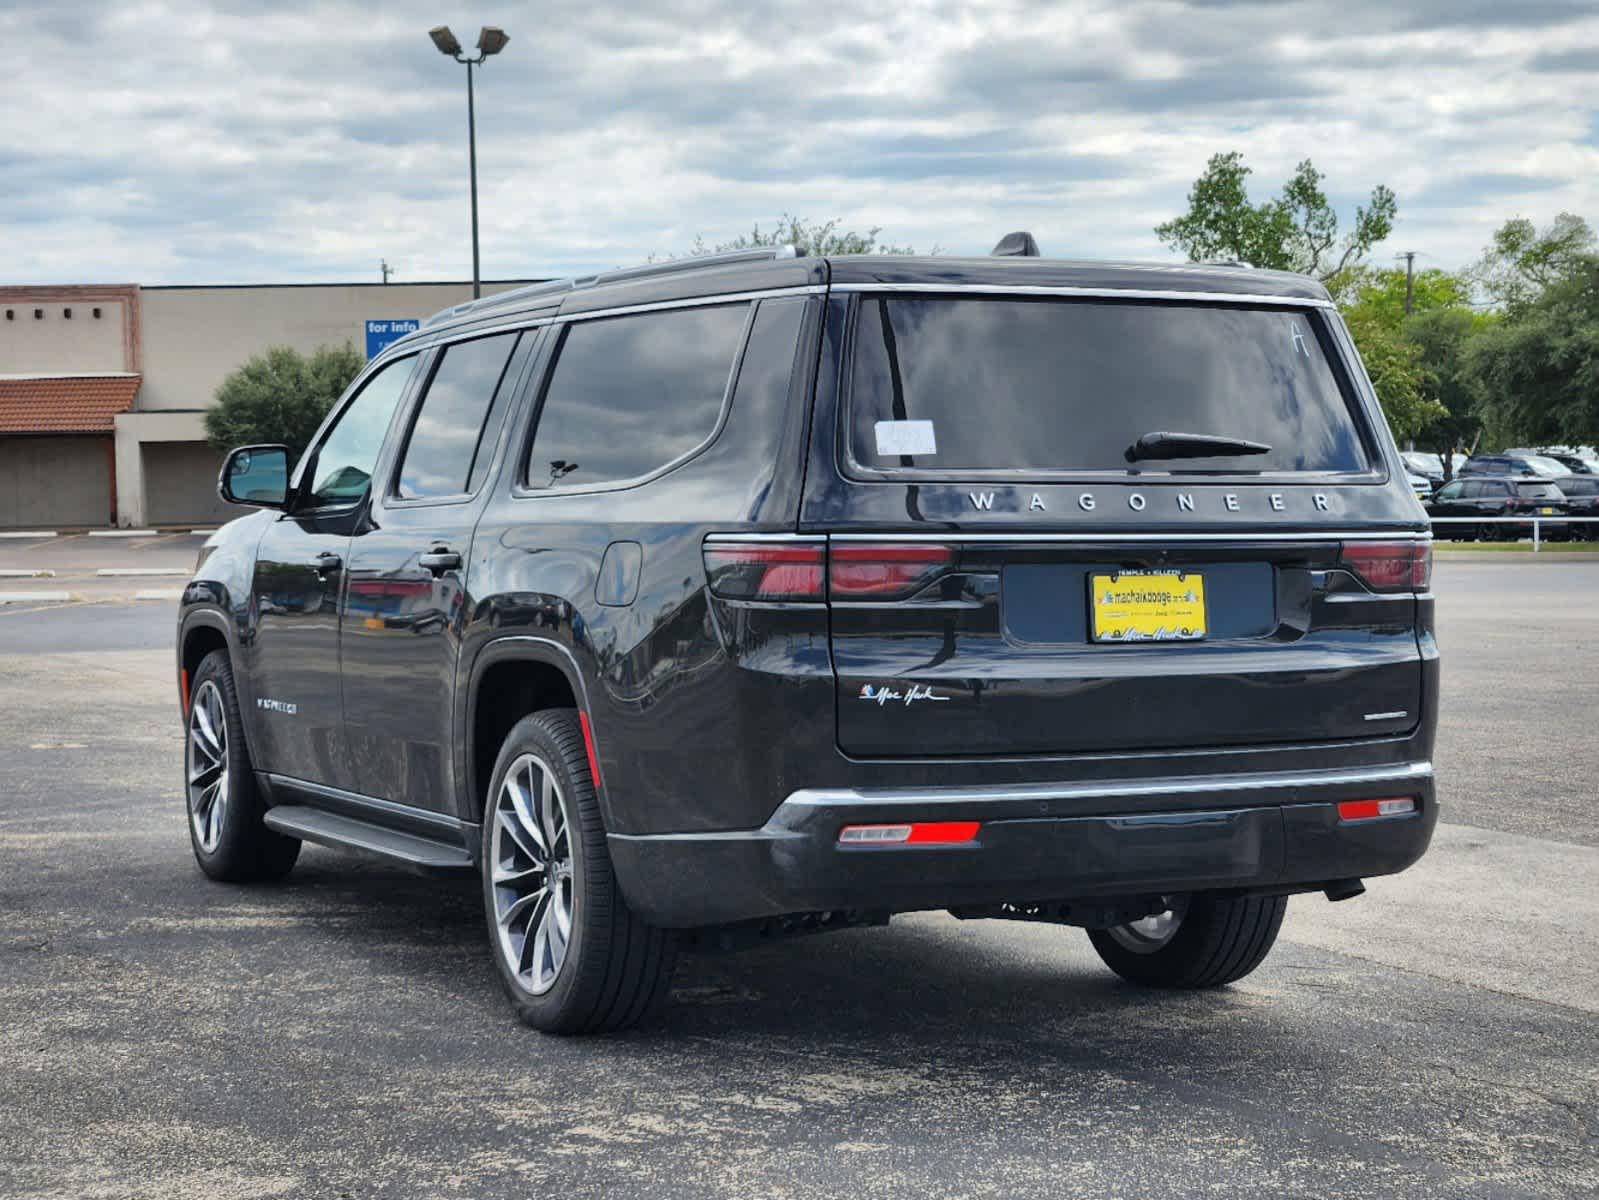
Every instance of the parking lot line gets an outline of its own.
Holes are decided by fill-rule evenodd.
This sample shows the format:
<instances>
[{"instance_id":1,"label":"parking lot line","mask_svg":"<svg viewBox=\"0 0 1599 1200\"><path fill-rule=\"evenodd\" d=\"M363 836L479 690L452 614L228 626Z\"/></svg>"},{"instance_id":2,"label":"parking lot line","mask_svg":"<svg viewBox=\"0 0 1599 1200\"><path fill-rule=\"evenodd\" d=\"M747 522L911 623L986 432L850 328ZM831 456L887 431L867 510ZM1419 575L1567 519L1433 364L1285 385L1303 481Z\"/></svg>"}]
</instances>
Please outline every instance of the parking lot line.
<instances>
[{"instance_id":1,"label":"parking lot line","mask_svg":"<svg viewBox=\"0 0 1599 1200\"><path fill-rule=\"evenodd\" d=\"M2 531L0 535L0 539L23 540L35 540L53 538L59 535L54 531Z\"/></svg>"},{"instance_id":2,"label":"parking lot line","mask_svg":"<svg viewBox=\"0 0 1599 1200\"><path fill-rule=\"evenodd\" d=\"M56 574L55 570L43 569L17 568L0 568L0 578L53 578Z\"/></svg>"},{"instance_id":3,"label":"parking lot line","mask_svg":"<svg viewBox=\"0 0 1599 1200\"><path fill-rule=\"evenodd\" d=\"M123 538L144 537L153 537L160 536L159 531L151 529L137 530L111 529L107 530L88 530L88 536L93 537Z\"/></svg>"}]
</instances>

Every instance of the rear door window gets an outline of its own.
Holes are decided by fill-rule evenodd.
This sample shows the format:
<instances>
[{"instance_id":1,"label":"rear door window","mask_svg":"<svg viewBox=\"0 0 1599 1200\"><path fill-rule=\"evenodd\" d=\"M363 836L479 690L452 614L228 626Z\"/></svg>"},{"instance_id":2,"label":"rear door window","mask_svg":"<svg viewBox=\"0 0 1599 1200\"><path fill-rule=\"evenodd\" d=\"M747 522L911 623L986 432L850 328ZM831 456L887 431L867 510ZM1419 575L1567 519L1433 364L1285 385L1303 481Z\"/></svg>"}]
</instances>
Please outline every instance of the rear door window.
<instances>
[{"instance_id":1,"label":"rear door window","mask_svg":"<svg viewBox=\"0 0 1599 1200\"><path fill-rule=\"evenodd\" d=\"M574 322L566 327L540 408L524 481L529 488L582 487L636 480L674 464L706 445L719 427L735 362L744 338L750 304L737 303Z\"/></svg>"},{"instance_id":2,"label":"rear door window","mask_svg":"<svg viewBox=\"0 0 1599 1200\"><path fill-rule=\"evenodd\" d=\"M1242 306L1047 299L975 299L865 296L860 303L855 331L848 442L853 463L868 470L963 477L1131 472L1146 474L1365 472L1371 463L1358 419L1334 367L1320 320L1311 312ZM1138 438L1151 432L1177 432L1252 441L1271 447L1262 454L1129 462L1125 453Z\"/></svg>"},{"instance_id":3,"label":"rear door window","mask_svg":"<svg viewBox=\"0 0 1599 1200\"><path fill-rule=\"evenodd\" d=\"M502 394L511 390L501 382L519 334L514 332L446 346L419 405L405 448L395 485L396 497L411 500L458 496L473 490L484 474L497 437L503 412Z\"/></svg>"},{"instance_id":4,"label":"rear door window","mask_svg":"<svg viewBox=\"0 0 1599 1200\"><path fill-rule=\"evenodd\" d=\"M1530 498L1543 498L1560 499L1564 498L1564 494L1553 483L1518 483L1515 488L1519 496Z\"/></svg>"}]
</instances>

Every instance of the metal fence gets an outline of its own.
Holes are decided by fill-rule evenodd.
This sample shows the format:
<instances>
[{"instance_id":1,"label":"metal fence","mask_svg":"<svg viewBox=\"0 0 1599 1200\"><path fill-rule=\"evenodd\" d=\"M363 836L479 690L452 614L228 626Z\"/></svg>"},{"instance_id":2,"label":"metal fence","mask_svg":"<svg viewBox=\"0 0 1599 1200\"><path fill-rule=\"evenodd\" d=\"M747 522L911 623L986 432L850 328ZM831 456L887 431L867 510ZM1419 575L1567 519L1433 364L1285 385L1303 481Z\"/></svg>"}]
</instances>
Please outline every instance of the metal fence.
<instances>
[{"instance_id":1,"label":"metal fence","mask_svg":"<svg viewBox=\"0 0 1599 1200\"><path fill-rule=\"evenodd\" d=\"M1571 539L1599 539L1599 529L1591 528L1599 525L1599 517L1553 516L1528 515L1524 516L1476 517L1429 517L1437 536L1448 536L1435 527L1448 525L1467 526L1510 525L1524 528L1530 525L1533 552L1538 552L1544 540L1543 527L1547 526L1564 533ZM1504 540L1521 540L1519 535ZM1576 526L1586 527L1579 531Z\"/></svg>"}]
</instances>

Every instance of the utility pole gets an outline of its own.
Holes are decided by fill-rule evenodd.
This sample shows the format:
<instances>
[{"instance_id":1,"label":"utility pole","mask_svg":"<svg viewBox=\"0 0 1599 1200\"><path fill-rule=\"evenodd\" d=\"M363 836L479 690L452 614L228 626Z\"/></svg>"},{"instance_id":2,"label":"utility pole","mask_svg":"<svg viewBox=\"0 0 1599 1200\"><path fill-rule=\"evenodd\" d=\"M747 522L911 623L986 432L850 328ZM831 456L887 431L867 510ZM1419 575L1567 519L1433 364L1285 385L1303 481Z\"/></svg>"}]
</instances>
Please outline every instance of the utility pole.
<instances>
[{"instance_id":1,"label":"utility pole","mask_svg":"<svg viewBox=\"0 0 1599 1200\"><path fill-rule=\"evenodd\" d=\"M381 265L382 281L384 285L387 285L391 276L395 273L395 269L386 263L386 259L381 261Z\"/></svg>"},{"instance_id":2,"label":"utility pole","mask_svg":"<svg viewBox=\"0 0 1599 1200\"><path fill-rule=\"evenodd\" d=\"M1412 251L1401 252L1399 256L1406 260L1406 285L1404 311L1407 317L1413 313L1413 264L1416 252Z\"/></svg>"}]
</instances>

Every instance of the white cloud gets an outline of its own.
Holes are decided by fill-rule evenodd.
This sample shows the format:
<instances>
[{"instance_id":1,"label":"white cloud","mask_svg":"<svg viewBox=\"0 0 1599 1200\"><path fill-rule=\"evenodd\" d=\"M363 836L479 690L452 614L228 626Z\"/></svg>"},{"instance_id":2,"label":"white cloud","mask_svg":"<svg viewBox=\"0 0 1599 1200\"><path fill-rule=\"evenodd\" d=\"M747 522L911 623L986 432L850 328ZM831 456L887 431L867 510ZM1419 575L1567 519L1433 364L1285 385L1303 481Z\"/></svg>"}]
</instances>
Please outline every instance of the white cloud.
<instances>
[{"instance_id":1,"label":"white cloud","mask_svg":"<svg viewBox=\"0 0 1599 1200\"><path fill-rule=\"evenodd\" d=\"M1214 151L1242 150L1263 195L1311 156L1346 214L1379 182L1397 190L1402 220L1380 256L1415 248L1443 266L1467 263L1508 215L1546 220L1565 208L1599 220L1599 21L1589 4L1531 0L1347 0L1341 3L954 3L863 0L828 12L811 2L556 3L469 11L447 3L11 3L0 14L11 62L0 75L3 272L6 281L258 282L375 277L382 257L413 281L469 273L463 69L439 57L425 31L442 18L468 43L479 22L504 24L512 42L478 77L479 147L484 274L502 278L591 271L732 236L785 211L883 229L894 242L980 254L1005 230L1031 228L1048 254L1164 258L1151 226L1181 211L1188 186Z\"/></svg>"}]
</instances>

